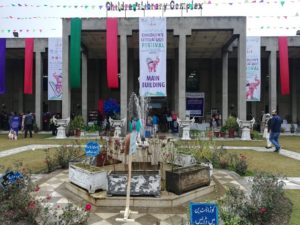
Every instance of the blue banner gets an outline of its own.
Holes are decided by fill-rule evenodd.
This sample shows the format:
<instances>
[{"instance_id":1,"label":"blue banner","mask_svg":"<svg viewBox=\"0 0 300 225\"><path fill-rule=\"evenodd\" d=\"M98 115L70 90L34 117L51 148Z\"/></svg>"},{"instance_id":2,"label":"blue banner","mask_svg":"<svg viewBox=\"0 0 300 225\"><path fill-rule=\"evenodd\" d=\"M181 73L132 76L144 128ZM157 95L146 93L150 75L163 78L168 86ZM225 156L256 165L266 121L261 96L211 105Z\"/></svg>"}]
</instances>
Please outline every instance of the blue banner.
<instances>
[{"instance_id":1,"label":"blue banner","mask_svg":"<svg viewBox=\"0 0 300 225\"><path fill-rule=\"evenodd\" d=\"M218 208L216 204L208 203L195 203L191 202L190 205L190 224L193 225L218 225Z\"/></svg>"},{"instance_id":2,"label":"blue banner","mask_svg":"<svg viewBox=\"0 0 300 225\"><path fill-rule=\"evenodd\" d=\"M92 142L88 142L85 147L86 155L86 156L90 157L94 157L98 155L100 152L100 145L96 142L90 141Z\"/></svg>"},{"instance_id":3,"label":"blue banner","mask_svg":"<svg viewBox=\"0 0 300 225\"><path fill-rule=\"evenodd\" d=\"M186 95L186 111L187 111L186 115L188 115L192 117L203 117L204 115L204 93L194 92L187 92Z\"/></svg>"}]
</instances>

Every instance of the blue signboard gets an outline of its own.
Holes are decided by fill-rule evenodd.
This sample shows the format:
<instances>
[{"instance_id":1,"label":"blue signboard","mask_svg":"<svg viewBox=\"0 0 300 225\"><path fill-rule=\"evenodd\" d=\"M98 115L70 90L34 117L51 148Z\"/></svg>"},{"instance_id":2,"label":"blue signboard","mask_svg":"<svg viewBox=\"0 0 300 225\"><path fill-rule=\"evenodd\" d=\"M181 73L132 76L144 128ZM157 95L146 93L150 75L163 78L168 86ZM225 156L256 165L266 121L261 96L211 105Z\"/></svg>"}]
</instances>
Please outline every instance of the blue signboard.
<instances>
[{"instance_id":1,"label":"blue signboard","mask_svg":"<svg viewBox=\"0 0 300 225\"><path fill-rule=\"evenodd\" d=\"M189 116L194 117L203 117L204 115L204 93L194 92L196 93L188 92L186 94L186 111L189 111Z\"/></svg>"},{"instance_id":2,"label":"blue signboard","mask_svg":"<svg viewBox=\"0 0 300 225\"><path fill-rule=\"evenodd\" d=\"M88 142L85 147L86 155L86 156L93 157L97 156L100 152L100 145L96 142L90 141L92 142Z\"/></svg>"},{"instance_id":3,"label":"blue signboard","mask_svg":"<svg viewBox=\"0 0 300 225\"><path fill-rule=\"evenodd\" d=\"M5 187L12 184L16 183L16 181L23 178L23 176L20 172L16 171L17 172L11 171L8 172L0 178L0 185L3 187Z\"/></svg>"},{"instance_id":4,"label":"blue signboard","mask_svg":"<svg viewBox=\"0 0 300 225\"><path fill-rule=\"evenodd\" d=\"M192 203L191 201L190 206L190 224L193 225L218 225L218 209L216 204L208 203Z\"/></svg>"}]
</instances>

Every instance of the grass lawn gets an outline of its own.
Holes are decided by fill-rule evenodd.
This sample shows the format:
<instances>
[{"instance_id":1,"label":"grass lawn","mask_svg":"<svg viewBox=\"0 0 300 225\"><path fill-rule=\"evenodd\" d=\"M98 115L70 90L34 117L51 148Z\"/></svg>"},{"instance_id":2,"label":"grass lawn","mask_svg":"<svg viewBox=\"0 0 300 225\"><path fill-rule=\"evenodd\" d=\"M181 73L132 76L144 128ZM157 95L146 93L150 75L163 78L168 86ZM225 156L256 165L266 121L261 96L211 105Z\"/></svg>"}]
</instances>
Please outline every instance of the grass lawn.
<instances>
[{"instance_id":1,"label":"grass lawn","mask_svg":"<svg viewBox=\"0 0 300 225\"><path fill-rule=\"evenodd\" d=\"M286 157L280 155L276 153L270 152L258 152L250 150L228 150L228 152L233 153L241 154L241 153L247 157L248 166L248 170L252 171L253 172L258 171L262 171L269 172L274 174L278 174L286 176L295 177L300 177L300 161L296 160Z\"/></svg>"},{"instance_id":2,"label":"grass lawn","mask_svg":"<svg viewBox=\"0 0 300 225\"><path fill-rule=\"evenodd\" d=\"M20 153L10 156L2 158L0 158L0 165L4 168L0 168L0 172L2 173L6 170L4 169L10 168L14 169L16 167L15 164L19 162L23 163L22 164L22 167L29 169L31 173L35 173L46 172L47 170L47 166L45 162L44 163L45 157L45 151L43 150L36 150L34 151L29 151ZM49 150L54 153L54 148L53 150Z\"/></svg>"},{"instance_id":3,"label":"grass lawn","mask_svg":"<svg viewBox=\"0 0 300 225\"><path fill-rule=\"evenodd\" d=\"M292 201L293 205L293 209L290 222L289 225L299 225L300 223L300 190L286 190L285 192L288 198Z\"/></svg>"},{"instance_id":4,"label":"grass lawn","mask_svg":"<svg viewBox=\"0 0 300 225\"><path fill-rule=\"evenodd\" d=\"M289 150L294 151L300 153L300 136L281 136L279 139L279 141L283 148ZM234 141L230 140L231 141L223 140L218 140L216 141L217 145L232 146L249 146L264 147L266 146L266 142L265 139L261 139L263 140L247 141L242 141L238 140Z\"/></svg>"},{"instance_id":5,"label":"grass lawn","mask_svg":"<svg viewBox=\"0 0 300 225\"><path fill-rule=\"evenodd\" d=\"M10 149L24 146L34 144L70 144L75 143L75 140L73 139L62 139L64 140L58 139L47 139L53 136L52 135L46 134L33 134L33 138L23 138L22 135L19 135L19 139L17 141L13 141L8 139L7 135L0 135L0 151L6 150ZM79 142L83 144L84 144L89 140L80 140Z\"/></svg>"}]
</instances>

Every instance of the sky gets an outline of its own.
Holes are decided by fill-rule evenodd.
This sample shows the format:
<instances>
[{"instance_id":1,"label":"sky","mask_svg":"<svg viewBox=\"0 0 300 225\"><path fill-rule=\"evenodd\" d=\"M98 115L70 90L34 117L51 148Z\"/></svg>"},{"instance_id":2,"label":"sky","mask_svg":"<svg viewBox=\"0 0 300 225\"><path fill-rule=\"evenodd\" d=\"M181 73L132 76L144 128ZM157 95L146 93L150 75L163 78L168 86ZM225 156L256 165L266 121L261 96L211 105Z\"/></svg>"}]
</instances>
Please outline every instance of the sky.
<instances>
[{"instance_id":1,"label":"sky","mask_svg":"<svg viewBox=\"0 0 300 225\"><path fill-rule=\"evenodd\" d=\"M300 30L300 0L147 0L128 0L124 1L112 0L108 1L102 0L0 0L0 37L13 37L13 32L17 30L20 38L31 37L62 37L62 18L80 17L87 18L126 17L161 16L170 17L191 16L247 16L247 36L295 36L297 30ZM111 4L114 6L121 6L124 2L128 7L126 11L119 7L120 10L111 10ZM202 10L193 8L191 10L191 2L198 7L202 5ZM176 9L176 4L182 5L185 9ZM153 5L159 9L147 9ZM129 6L136 7L135 11L129 8ZM146 4L146 10L141 9Z\"/></svg>"}]
</instances>

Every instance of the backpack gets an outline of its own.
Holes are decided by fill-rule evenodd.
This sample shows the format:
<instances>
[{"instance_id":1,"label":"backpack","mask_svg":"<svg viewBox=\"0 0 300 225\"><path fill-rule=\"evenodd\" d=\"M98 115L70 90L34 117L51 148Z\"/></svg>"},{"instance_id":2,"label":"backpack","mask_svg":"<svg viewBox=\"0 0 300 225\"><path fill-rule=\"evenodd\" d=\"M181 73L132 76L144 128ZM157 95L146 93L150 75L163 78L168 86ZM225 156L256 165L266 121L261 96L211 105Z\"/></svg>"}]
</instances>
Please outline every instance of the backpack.
<instances>
[{"instance_id":1,"label":"backpack","mask_svg":"<svg viewBox=\"0 0 300 225\"><path fill-rule=\"evenodd\" d=\"M32 125L33 123L33 116L30 114L26 116L25 119L25 125Z\"/></svg>"}]
</instances>

